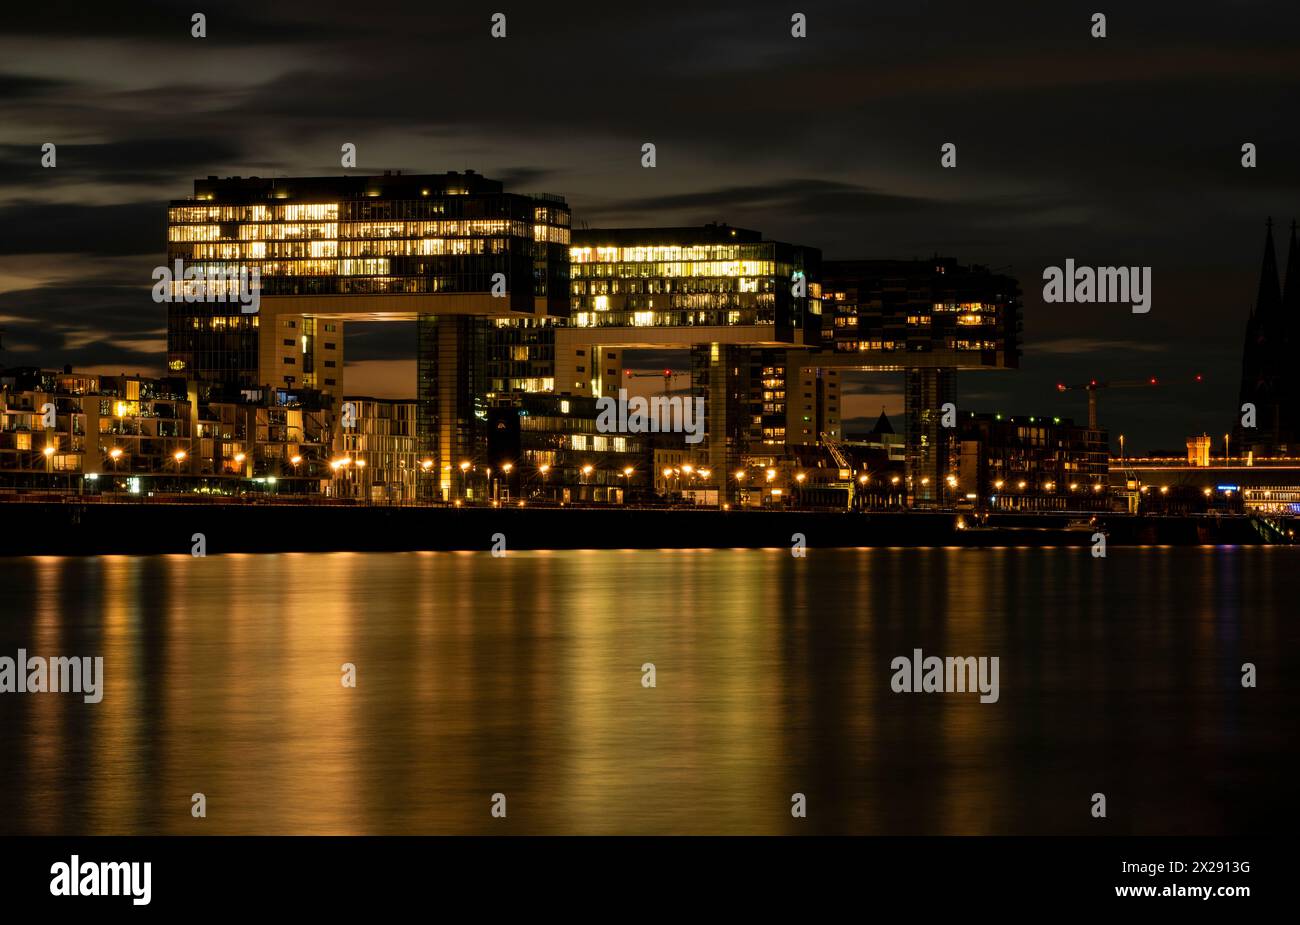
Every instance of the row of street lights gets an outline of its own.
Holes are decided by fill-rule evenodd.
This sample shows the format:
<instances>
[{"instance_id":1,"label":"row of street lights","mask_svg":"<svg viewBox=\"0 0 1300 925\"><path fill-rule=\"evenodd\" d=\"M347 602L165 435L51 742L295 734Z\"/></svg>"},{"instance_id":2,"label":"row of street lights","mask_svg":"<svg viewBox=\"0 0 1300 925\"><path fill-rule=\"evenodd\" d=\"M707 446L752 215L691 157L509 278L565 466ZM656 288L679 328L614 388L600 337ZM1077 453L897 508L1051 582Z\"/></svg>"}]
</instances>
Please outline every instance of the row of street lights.
<instances>
[{"instance_id":1,"label":"row of street lights","mask_svg":"<svg viewBox=\"0 0 1300 925\"><path fill-rule=\"evenodd\" d=\"M466 460L460 462L458 466L462 479L462 492L467 491L469 473L478 469L472 462ZM537 465L535 471L542 481L542 490L544 494L548 477L553 465L546 463ZM489 485L489 490L495 498L497 485L493 479L493 467L487 466L482 469ZM630 488L631 477L636 473L636 468L629 465L618 472L618 477L627 479L627 487ZM594 464L586 463L579 469L585 486L588 478L596 471ZM425 458L418 463L422 472L429 473L434 470L435 460ZM503 462L499 468L504 476L509 477L516 467L513 462ZM453 468L449 465L444 465L443 472L451 472Z\"/></svg>"},{"instance_id":2,"label":"row of street lights","mask_svg":"<svg viewBox=\"0 0 1300 925\"><path fill-rule=\"evenodd\" d=\"M1050 492L1055 490L1057 486L1055 482L1050 480L1042 483L1043 490ZM1083 486L1076 482L1070 482L1067 489L1071 492L1079 491ZM995 490L1001 491L1007 482L1000 479L994 481L993 486ZM1024 480L1019 480L1014 484L1017 490L1024 491L1028 483ZM1104 487L1102 483L1095 483L1092 487L1093 491L1098 493L1102 491Z\"/></svg>"}]
</instances>

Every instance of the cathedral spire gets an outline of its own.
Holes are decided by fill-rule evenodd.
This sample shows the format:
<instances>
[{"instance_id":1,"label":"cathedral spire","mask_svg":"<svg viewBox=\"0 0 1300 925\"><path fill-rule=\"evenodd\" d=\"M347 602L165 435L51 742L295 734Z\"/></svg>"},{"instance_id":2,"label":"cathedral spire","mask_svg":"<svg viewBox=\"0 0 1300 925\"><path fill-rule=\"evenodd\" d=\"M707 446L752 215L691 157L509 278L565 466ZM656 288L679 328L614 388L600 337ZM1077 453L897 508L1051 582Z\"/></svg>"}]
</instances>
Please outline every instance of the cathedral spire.
<instances>
[{"instance_id":1,"label":"cathedral spire","mask_svg":"<svg viewBox=\"0 0 1300 925\"><path fill-rule=\"evenodd\" d=\"M1278 316L1282 301L1272 228L1271 216L1266 222L1267 232L1258 295L1252 318L1260 322L1265 326L1260 332L1261 337L1273 333L1268 330L1268 324Z\"/></svg>"},{"instance_id":2,"label":"cathedral spire","mask_svg":"<svg viewBox=\"0 0 1300 925\"><path fill-rule=\"evenodd\" d=\"M1240 446L1256 452L1271 455L1291 455L1300 441L1300 397L1294 381L1290 348L1297 325L1293 313L1284 311L1270 218L1268 226L1256 304L1247 324L1243 353L1241 386L1239 396L1243 408L1248 403L1254 408L1256 424L1250 427L1233 426ZM1300 260L1293 226L1288 257L1288 300L1300 299Z\"/></svg>"}]
</instances>

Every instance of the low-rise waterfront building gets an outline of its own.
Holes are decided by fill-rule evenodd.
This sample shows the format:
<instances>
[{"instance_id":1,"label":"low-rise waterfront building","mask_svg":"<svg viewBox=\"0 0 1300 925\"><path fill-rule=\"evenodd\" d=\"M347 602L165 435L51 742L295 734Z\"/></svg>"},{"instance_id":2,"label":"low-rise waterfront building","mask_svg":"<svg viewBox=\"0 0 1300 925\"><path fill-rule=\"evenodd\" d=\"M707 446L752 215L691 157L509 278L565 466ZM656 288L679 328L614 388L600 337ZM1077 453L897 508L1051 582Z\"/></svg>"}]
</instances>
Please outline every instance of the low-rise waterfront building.
<instances>
[{"instance_id":1,"label":"low-rise waterfront building","mask_svg":"<svg viewBox=\"0 0 1300 925\"><path fill-rule=\"evenodd\" d=\"M1107 487L1107 450L1105 430L1095 430L1055 416L1013 416L969 412L959 417L954 437L957 465L940 477L938 496L948 505L969 506L982 510L1093 510L1110 508L1111 500Z\"/></svg>"},{"instance_id":2,"label":"low-rise waterfront building","mask_svg":"<svg viewBox=\"0 0 1300 925\"><path fill-rule=\"evenodd\" d=\"M315 392L242 390L173 377L117 376L26 368L0 370L0 489L74 490L80 493L175 491L199 491L234 494L250 490L315 493L327 475L333 423L329 407Z\"/></svg>"},{"instance_id":3,"label":"low-rise waterfront building","mask_svg":"<svg viewBox=\"0 0 1300 925\"><path fill-rule=\"evenodd\" d=\"M388 502L412 501L417 497L417 481L420 471L416 424L417 404L415 399L389 399L364 396L353 396L344 398L339 429L343 453L332 461L331 471L336 474L329 491L336 496Z\"/></svg>"}]
</instances>

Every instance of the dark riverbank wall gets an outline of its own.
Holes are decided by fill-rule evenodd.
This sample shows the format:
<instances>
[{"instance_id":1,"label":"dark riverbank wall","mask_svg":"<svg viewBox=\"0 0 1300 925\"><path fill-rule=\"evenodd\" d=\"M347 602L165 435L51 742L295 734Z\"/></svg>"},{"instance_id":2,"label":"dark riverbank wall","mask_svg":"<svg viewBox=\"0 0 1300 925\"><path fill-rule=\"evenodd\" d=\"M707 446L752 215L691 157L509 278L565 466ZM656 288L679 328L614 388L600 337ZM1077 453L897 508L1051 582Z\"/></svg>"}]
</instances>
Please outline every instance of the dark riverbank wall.
<instances>
[{"instance_id":1,"label":"dark riverbank wall","mask_svg":"<svg viewBox=\"0 0 1300 925\"><path fill-rule=\"evenodd\" d=\"M926 512L856 514L839 512L544 508L357 507L282 504L92 503L64 502L11 502L0 504L0 555L190 554L201 533L208 553L300 551L490 550L500 534L506 549L748 547L791 547L800 533L808 547L913 546L1091 546L1094 529L1067 529L1069 517L1058 515L994 515L979 529L961 529L956 513ZM1110 545L1263 544L1269 540L1248 517L1143 517L1104 514L1098 519Z\"/></svg>"}]
</instances>

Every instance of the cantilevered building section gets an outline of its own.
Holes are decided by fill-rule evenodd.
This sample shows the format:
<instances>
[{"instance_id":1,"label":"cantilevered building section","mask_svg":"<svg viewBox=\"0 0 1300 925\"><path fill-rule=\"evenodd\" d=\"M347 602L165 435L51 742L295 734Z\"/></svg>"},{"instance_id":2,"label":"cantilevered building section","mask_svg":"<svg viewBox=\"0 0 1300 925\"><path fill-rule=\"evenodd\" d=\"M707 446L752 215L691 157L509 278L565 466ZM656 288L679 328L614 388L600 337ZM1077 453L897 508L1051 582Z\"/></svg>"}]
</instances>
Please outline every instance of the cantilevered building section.
<instances>
[{"instance_id":1,"label":"cantilevered building section","mask_svg":"<svg viewBox=\"0 0 1300 925\"><path fill-rule=\"evenodd\" d=\"M764 406L763 393L784 392L785 347L801 348L819 342L821 326L821 254L818 249L764 239L760 231L711 224L693 227L593 229L576 231L570 253L572 279L570 321L557 338L556 379L559 386L594 395L608 394L619 385L608 380L621 347L690 347L693 394L704 397L707 417L704 453L713 471L729 473L766 433L770 444L785 441L785 406L765 418L753 408ZM762 370L781 369L781 374L763 375ZM776 388L770 387L773 377L783 380Z\"/></svg>"},{"instance_id":2,"label":"cantilevered building section","mask_svg":"<svg viewBox=\"0 0 1300 925\"><path fill-rule=\"evenodd\" d=\"M914 496L919 501L936 501L955 458L954 429L942 427L942 405L957 402L956 369L1018 368L1022 319L1021 293L1017 281L981 266L961 266L952 258L935 257L929 260L863 260L826 262L824 269L826 304L824 347L831 358L815 360L822 367L896 369L904 370L905 422L908 470Z\"/></svg>"},{"instance_id":3,"label":"cantilevered building section","mask_svg":"<svg viewBox=\"0 0 1300 925\"><path fill-rule=\"evenodd\" d=\"M313 362L314 337L298 323L292 332L263 330L267 316L370 320L415 320L421 313L490 316L517 314L567 314L569 210L560 197L537 198L503 192L502 183L468 172L431 175L348 176L328 178L211 178L195 182L194 198L173 202L169 210L168 261L182 260L186 269L209 275L255 270L260 274L261 318L241 316L238 304L173 301L169 307L169 360L172 371L229 380L234 377L246 386L307 384L321 375Z\"/></svg>"},{"instance_id":4,"label":"cantilevered building section","mask_svg":"<svg viewBox=\"0 0 1300 925\"><path fill-rule=\"evenodd\" d=\"M756 231L714 224L698 227L670 228L594 229L575 232L570 253L572 274L571 303L573 326L580 328L633 327L642 328L770 328L764 339L770 343L798 344L819 330L820 298L820 250L766 240ZM807 284L801 287L794 285L801 279Z\"/></svg>"},{"instance_id":5,"label":"cantilevered building section","mask_svg":"<svg viewBox=\"0 0 1300 925\"><path fill-rule=\"evenodd\" d=\"M910 355L904 366L929 365L945 368L1018 368L1022 322L1019 282L978 265L960 266L954 258L936 257L926 260L858 260L825 262L824 272L827 297L825 343L838 354Z\"/></svg>"},{"instance_id":6,"label":"cantilevered building section","mask_svg":"<svg viewBox=\"0 0 1300 925\"><path fill-rule=\"evenodd\" d=\"M302 178L218 178L196 181L193 198L173 202L169 210L168 266L182 260L186 270L209 276L255 270L260 276L260 311L244 313L236 302L171 301L168 311L169 368L175 373L254 388L313 387L337 401L343 393L343 325L346 320L418 321L420 449L446 469L451 460L481 449L483 338L488 318L565 316L569 305L568 259L570 212L562 197L506 193L501 183L468 171L462 173Z\"/></svg>"},{"instance_id":7,"label":"cantilevered building section","mask_svg":"<svg viewBox=\"0 0 1300 925\"><path fill-rule=\"evenodd\" d=\"M501 393L540 388L562 394L597 396L618 390L623 348L687 348L709 344L782 346L812 344L819 340L821 303L819 250L767 240L757 231L712 224L698 227L591 229L575 231L569 254L571 279L568 320L557 324L547 319L496 321L492 341L489 389Z\"/></svg>"}]
</instances>

